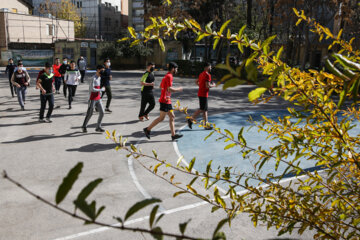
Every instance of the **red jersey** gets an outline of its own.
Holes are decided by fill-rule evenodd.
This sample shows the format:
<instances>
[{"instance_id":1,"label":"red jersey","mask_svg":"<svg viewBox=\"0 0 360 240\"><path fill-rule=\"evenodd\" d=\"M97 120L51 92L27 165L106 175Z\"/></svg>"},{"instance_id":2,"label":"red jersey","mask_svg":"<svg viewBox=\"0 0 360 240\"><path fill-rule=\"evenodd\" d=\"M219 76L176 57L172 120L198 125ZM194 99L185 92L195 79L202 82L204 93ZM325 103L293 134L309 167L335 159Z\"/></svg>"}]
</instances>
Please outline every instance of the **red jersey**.
<instances>
[{"instance_id":1,"label":"red jersey","mask_svg":"<svg viewBox=\"0 0 360 240\"><path fill-rule=\"evenodd\" d=\"M161 95L159 101L160 103L171 104L171 93L172 92L168 91L168 88L172 86L173 80L173 76L169 71L162 80L160 87L161 87Z\"/></svg>"},{"instance_id":2,"label":"red jersey","mask_svg":"<svg viewBox=\"0 0 360 240\"><path fill-rule=\"evenodd\" d=\"M199 76L198 82L199 80L199 85L198 96L201 97L208 97L209 89L208 87L207 89L207 82L211 83L211 76L207 71L203 71Z\"/></svg>"},{"instance_id":3,"label":"red jersey","mask_svg":"<svg viewBox=\"0 0 360 240\"><path fill-rule=\"evenodd\" d=\"M53 68L53 72L55 77L61 77L61 73L60 75L59 71L61 64L57 65L55 64L51 67Z\"/></svg>"}]
</instances>

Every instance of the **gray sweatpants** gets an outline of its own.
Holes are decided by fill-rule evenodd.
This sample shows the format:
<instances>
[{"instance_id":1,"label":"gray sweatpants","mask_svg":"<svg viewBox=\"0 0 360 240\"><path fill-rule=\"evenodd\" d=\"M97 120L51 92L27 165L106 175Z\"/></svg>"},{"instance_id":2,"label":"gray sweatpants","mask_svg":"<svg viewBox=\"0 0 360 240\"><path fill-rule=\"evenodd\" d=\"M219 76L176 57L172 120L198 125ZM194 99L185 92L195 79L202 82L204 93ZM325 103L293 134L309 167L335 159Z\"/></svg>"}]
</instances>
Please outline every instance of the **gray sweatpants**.
<instances>
[{"instance_id":1,"label":"gray sweatpants","mask_svg":"<svg viewBox=\"0 0 360 240\"><path fill-rule=\"evenodd\" d=\"M93 113L95 106L99 113L98 121L97 122L97 127L95 128L101 128L101 123L104 115L104 111L101 99L99 100L89 100L87 113L82 127L85 128L86 128L89 121L93 114Z\"/></svg>"}]
</instances>

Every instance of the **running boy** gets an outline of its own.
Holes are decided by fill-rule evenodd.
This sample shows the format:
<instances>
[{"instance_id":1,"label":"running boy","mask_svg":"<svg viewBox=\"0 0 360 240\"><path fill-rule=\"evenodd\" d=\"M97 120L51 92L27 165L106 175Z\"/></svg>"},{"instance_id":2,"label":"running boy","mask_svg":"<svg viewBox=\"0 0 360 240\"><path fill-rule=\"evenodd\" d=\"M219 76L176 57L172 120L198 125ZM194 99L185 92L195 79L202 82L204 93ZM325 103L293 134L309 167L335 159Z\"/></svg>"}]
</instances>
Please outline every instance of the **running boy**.
<instances>
[{"instance_id":1,"label":"running boy","mask_svg":"<svg viewBox=\"0 0 360 240\"><path fill-rule=\"evenodd\" d=\"M23 70L23 64L21 63L19 63L17 69L13 74L11 79L11 83L16 87L17 97L18 97L18 101L21 107L21 110L25 111L24 104L25 104L27 87L29 86L30 82L30 78L27 72Z\"/></svg>"},{"instance_id":2,"label":"running boy","mask_svg":"<svg viewBox=\"0 0 360 240\"><path fill-rule=\"evenodd\" d=\"M178 67L176 63L172 62L169 65L169 71L162 80L160 85L161 91L161 95L159 100L160 104L160 116L151 123L148 127L143 129L144 133L149 140L150 138L151 129L164 120L165 116L168 115L169 117L169 121L172 141L182 137L184 135L175 134L175 117L172 106L171 101L171 92L179 92L183 91L183 88L175 88L172 86L173 80L173 75L177 73Z\"/></svg>"},{"instance_id":3,"label":"running boy","mask_svg":"<svg viewBox=\"0 0 360 240\"><path fill-rule=\"evenodd\" d=\"M101 95L100 93L105 91L105 88L100 86L101 84L101 74L104 70L104 66L100 65L98 65L96 70L96 74L90 82L89 91L90 93L87 113L84 122L82 126L82 130L85 134L87 131L87 125L93 113L94 108L96 107L99 112L99 115L97 123L96 130L98 132L104 132L104 129L101 128L101 124L104 114L104 110L102 104Z\"/></svg>"},{"instance_id":4,"label":"running boy","mask_svg":"<svg viewBox=\"0 0 360 240\"><path fill-rule=\"evenodd\" d=\"M214 83L211 83L211 65L210 63L206 63L204 69L204 71L200 74L198 80L197 78L196 83L199 87L198 94L200 108L192 115L191 119L188 119L188 125L191 130L192 128L193 121L196 121L197 116L201 113L202 113L204 122L206 124L205 129L211 131L212 127L208 125L208 99L209 89L216 86Z\"/></svg>"},{"instance_id":5,"label":"running boy","mask_svg":"<svg viewBox=\"0 0 360 240\"><path fill-rule=\"evenodd\" d=\"M68 60L65 56L63 59L63 62L59 69L59 74L60 72L63 82L63 92L65 99L67 95L67 87L65 81L65 75L66 71L70 69L70 65L68 64Z\"/></svg>"},{"instance_id":6,"label":"running boy","mask_svg":"<svg viewBox=\"0 0 360 240\"><path fill-rule=\"evenodd\" d=\"M65 74L65 82L67 86L68 90L68 97L69 109L73 108L72 107L71 104L75 95L77 87L81 78L81 74L80 74L79 70L76 69L76 66L75 61L71 61L70 65L70 69L67 70Z\"/></svg>"},{"instance_id":7,"label":"running boy","mask_svg":"<svg viewBox=\"0 0 360 240\"><path fill-rule=\"evenodd\" d=\"M146 71L142 77L141 82L142 87L141 90L141 105L139 115L139 120L142 121L145 119L149 120L148 114L154 109L155 105L155 99L153 93L154 84L155 78L153 72L155 68L155 64L151 62L149 63L148 63ZM148 108L145 110L147 104L149 104Z\"/></svg>"},{"instance_id":8,"label":"running boy","mask_svg":"<svg viewBox=\"0 0 360 240\"><path fill-rule=\"evenodd\" d=\"M46 117L46 122L51 123L51 116L54 106L54 97L53 93L55 89L53 85L53 76L54 76L51 72L51 64L47 62L48 63L45 63L44 73L40 76L38 81L37 82L37 86L40 90L40 94L41 106L40 111L39 122L45 122L44 118L44 114L46 106L47 101L49 105L48 110Z\"/></svg>"},{"instance_id":9,"label":"running boy","mask_svg":"<svg viewBox=\"0 0 360 240\"><path fill-rule=\"evenodd\" d=\"M14 96L14 89L15 91L13 84L11 83L11 79L15 69L16 65L14 63L12 58L11 57L8 61L8 65L6 66L5 75L6 73L8 74L8 78L11 92L12 96L13 98Z\"/></svg>"},{"instance_id":10,"label":"running boy","mask_svg":"<svg viewBox=\"0 0 360 240\"><path fill-rule=\"evenodd\" d=\"M60 94L60 90L62 79L62 77L59 71L60 67L61 67L60 60L61 59L57 58L56 57L55 62L52 67L53 69L55 84L55 86L56 94Z\"/></svg>"},{"instance_id":11,"label":"running boy","mask_svg":"<svg viewBox=\"0 0 360 240\"><path fill-rule=\"evenodd\" d=\"M109 112L113 112L109 109L112 97L112 93L111 89L110 82L112 79L111 70L110 65L111 67L111 63L109 58L106 58L104 61L105 69L102 73L101 78L101 87L105 87L105 92L103 92L101 98L103 97L106 92L107 97L107 101L105 111Z\"/></svg>"}]
</instances>

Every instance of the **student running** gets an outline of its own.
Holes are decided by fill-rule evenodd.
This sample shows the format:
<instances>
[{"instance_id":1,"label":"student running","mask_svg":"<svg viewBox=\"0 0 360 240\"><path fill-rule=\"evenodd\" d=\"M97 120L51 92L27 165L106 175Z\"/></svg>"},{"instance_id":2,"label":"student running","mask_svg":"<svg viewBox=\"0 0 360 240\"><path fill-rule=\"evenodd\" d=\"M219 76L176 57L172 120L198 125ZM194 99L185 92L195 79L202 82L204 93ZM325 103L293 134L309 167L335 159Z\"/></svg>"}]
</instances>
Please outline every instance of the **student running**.
<instances>
[{"instance_id":1,"label":"student running","mask_svg":"<svg viewBox=\"0 0 360 240\"><path fill-rule=\"evenodd\" d=\"M51 64L47 62L45 65L44 72L40 77L38 81L37 82L37 86L40 90L40 94L41 106L40 111L39 122L45 122L44 118L44 114L46 106L47 101L49 105L48 107L48 111L46 117L46 122L51 123L51 116L54 106L54 97L53 93L55 90L53 83L53 76L54 76L51 72Z\"/></svg>"},{"instance_id":2,"label":"student running","mask_svg":"<svg viewBox=\"0 0 360 240\"><path fill-rule=\"evenodd\" d=\"M139 115L139 120L144 122L144 118L149 121L149 117L148 114L154 109L155 105L155 100L153 92L154 84L155 79L153 71L155 70L155 64L151 62L149 63L148 63L146 71L142 77L141 82L142 87L141 90L141 105ZM146 110L146 104L150 104L149 105Z\"/></svg>"},{"instance_id":3,"label":"student running","mask_svg":"<svg viewBox=\"0 0 360 240\"><path fill-rule=\"evenodd\" d=\"M16 95L16 93L15 88L11 82L11 79L13 74L16 67L16 65L14 63L12 58L11 57L8 61L8 65L6 67L5 74L8 74L8 78L11 92L12 97L14 97L14 91Z\"/></svg>"},{"instance_id":4,"label":"student running","mask_svg":"<svg viewBox=\"0 0 360 240\"><path fill-rule=\"evenodd\" d=\"M71 61L70 65L70 69L67 70L64 77L66 85L67 85L68 93L68 97L69 109L73 108L72 107L71 105L76 92L77 86L78 85L81 78L80 72L76 68L76 66L75 61Z\"/></svg>"},{"instance_id":5,"label":"student running","mask_svg":"<svg viewBox=\"0 0 360 240\"><path fill-rule=\"evenodd\" d=\"M101 75L104 70L104 66L100 65L98 65L96 70L96 74L92 79L89 86L89 95L90 93L87 112L84 122L82 126L82 130L85 134L87 131L87 126L89 121L92 116L95 106L99 112L99 114L96 129L97 132L104 132L104 129L101 128L101 125L104 114L104 111L101 98L101 92L105 92L105 87L101 87Z\"/></svg>"},{"instance_id":6,"label":"student running","mask_svg":"<svg viewBox=\"0 0 360 240\"><path fill-rule=\"evenodd\" d=\"M105 87L105 92L103 92L101 97L102 99L104 95L106 92L107 97L107 101L105 111L108 112L113 112L109 109L112 97L112 93L111 89L110 82L112 79L111 70L110 65L111 67L111 63L109 58L106 58L104 61L105 70L103 72L101 76L101 87Z\"/></svg>"},{"instance_id":7,"label":"student running","mask_svg":"<svg viewBox=\"0 0 360 240\"><path fill-rule=\"evenodd\" d=\"M83 56L80 56L80 57L77 62L77 65L81 75L81 83L84 83L84 79L86 72L87 67L87 63Z\"/></svg>"},{"instance_id":8,"label":"student running","mask_svg":"<svg viewBox=\"0 0 360 240\"><path fill-rule=\"evenodd\" d=\"M167 114L169 117L169 122L171 133L171 137L173 141L184 136L180 134L175 134L175 117L172 106L171 101L171 92L179 92L183 91L183 88L175 88L171 85L173 85L173 75L177 73L178 67L176 63L172 62L169 65L169 71L162 80L160 85L161 91L161 95L159 100L160 104L160 116L151 123L148 127L143 129L144 132L147 138L150 139L151 130L158 124L163 121Z\"/></svg>"},{"instance_id":9,"label":"student running","mask_svg":"<svg viewBox=\"0 0 360 240\"><path fill-rule=\"evenodd\" d=\"M214 83L211 83L211 65L210 63L206 63L204 70L199 76L200 77L196 80L196 84L199 86L198 95L200 108L196 111L194 113L191 118L187 120L189 128L192 129L193 120L194 121L196 121L196 119L200 113L202 113L206 131L207 130L211 130L212 128L208 123L208 103L209 89L216 86Z\"/></svg>"},{"instance_id":10,"label":"student running","mask_svg":"<svg viewBox=\"0 0 360 240\"><path fill-rule=\"evenodd\" d=\"M66 71L70 69L70 65L68 64L68 60L65 56L63 59L63 62L59 69L59 74L60 72L63 82L63 92L65 99L67 95L67 87L65 81L65 75Z\"/></svg>"},{"instance_id":11,"label":"student running","mask_svg":"<svg viewBox=\"0 0 360 240\"><path fill-rule=\"evenodd\" d=\"M26 97L27 87L29 86L30 82L30 78L27 72L23 70L23 64L21 63L19 63L17 69L13 74L11 79L11 83L16 87L17 97L18 97L18 101L21 107L21 110L25 111L25 106L24 108Z\"/></svg>"},{"instance_id":12,"label":"student running","mask_svg":"<svg viewBox=\"0 0 360 240\"><path fill-rule=\"evenodd\" d=\"M55 62L52 67L53 69L54 78L55 82L55 88L56 92L54 93L59 94L60 94L60 90L62 79L62 77L59 71L61 66L60 61L60 60L61 59L57 58L56 57Z\"/></svg>"}]
</instances>

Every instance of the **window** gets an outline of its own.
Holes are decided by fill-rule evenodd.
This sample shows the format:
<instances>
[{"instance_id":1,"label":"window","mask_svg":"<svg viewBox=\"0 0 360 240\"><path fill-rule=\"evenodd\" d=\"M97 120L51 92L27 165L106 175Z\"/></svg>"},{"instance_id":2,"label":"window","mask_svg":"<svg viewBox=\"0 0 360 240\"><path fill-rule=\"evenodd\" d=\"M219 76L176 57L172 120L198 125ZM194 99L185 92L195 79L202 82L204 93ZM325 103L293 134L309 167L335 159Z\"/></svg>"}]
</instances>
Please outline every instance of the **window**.
<instances>
[{"instance_id":1,"label":"window","mask_svg":"<svg viewBox=\"0 0 360 240\"><path fill-rule=\"evenodd\" d=\"M77 1L77 8L82 8L82 1Z\"/></svg>"},{"instance_id":2,"label":"window","mask_svg":"<svg viewBox=\"0 0 360 240\"><path fill-rule=\"evenodd\" d=\"M67 57L69 59L74 59L74 49L72 48L64 48L62 49L63 57Z\"/></svg>"},{"instance_id":3,"label":"window","mask_svg":"<svg viewBox=\"0 0 360 240\"><path fill-rule=\"evenodd\" d=\"M47 35L50 36L54 36L55 34L55 25L51 24L47 24Z\"/></svg>"},{"instance_id":4,"label":"window","mask_svg":"<svg viewBox=\"0 0 360 240\"><path fill-rule=\"evenodd\" d=\"M116 11L120 11L118 9L118 6L116 6Z\"/></svg>"}]
</instances>

